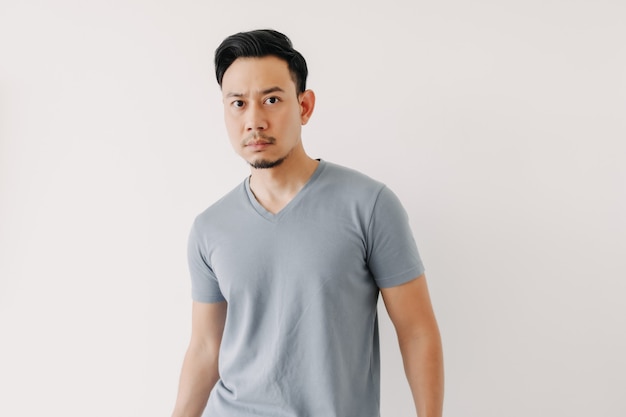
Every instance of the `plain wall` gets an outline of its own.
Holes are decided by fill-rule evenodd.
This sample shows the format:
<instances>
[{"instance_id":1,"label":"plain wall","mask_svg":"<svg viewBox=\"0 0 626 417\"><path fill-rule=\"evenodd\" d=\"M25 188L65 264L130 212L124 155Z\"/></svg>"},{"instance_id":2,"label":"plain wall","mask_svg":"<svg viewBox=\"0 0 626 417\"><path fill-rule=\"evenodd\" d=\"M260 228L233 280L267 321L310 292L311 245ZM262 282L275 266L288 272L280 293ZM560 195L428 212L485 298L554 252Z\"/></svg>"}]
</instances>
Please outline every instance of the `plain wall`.
<instances>
[{"instance_id":1,"label":"plain wall","mask_svg":"<svg viewBox=\"0 0 626 417\"><path fill-rule=\"evenodd\" d=\"M429 283L444 342L446 377L446 416L516 417L527 416L626 416L626 309L623 304L626 293L626 3L619 1L386 1L382 2L206 1L17 1L0 1L0 416L169 416L174 403L180 369L190 332L190 288L185 255L187 235L194 216L245 178L249 168L232 152L223 127L221 97L213 76L212 53L223 38L237 31L269 27L285 32L309 61L309 85L317 94L317 110L302 134L309 154L357 169L388 184L402 199L427 268ZM382 417L414 416L393 330L381 305Z\"/></svg>"}]
</instances>

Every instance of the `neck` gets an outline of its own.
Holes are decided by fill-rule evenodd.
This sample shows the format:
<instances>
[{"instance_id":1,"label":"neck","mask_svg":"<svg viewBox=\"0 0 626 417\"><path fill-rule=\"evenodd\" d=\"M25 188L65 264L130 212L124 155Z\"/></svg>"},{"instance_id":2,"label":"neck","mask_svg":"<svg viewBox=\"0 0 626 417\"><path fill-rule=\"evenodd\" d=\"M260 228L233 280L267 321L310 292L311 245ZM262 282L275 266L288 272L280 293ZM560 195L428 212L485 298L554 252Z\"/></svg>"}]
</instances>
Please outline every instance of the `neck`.
<instances>
[{"instance_id":1,"label":"neck","mask_svg":"<svg viewBox=\"0 0 626 417\"><path fill-rule=\"evenodd\" d=\"M274 168L266 169L251 169L250 183L250 187L258 202L265 208L272 213L276 213L289 203L308 181L317 168L319 162L311 158L305 154L299 156L291 155L282 163Z\"/></svg>"}]
</instances>

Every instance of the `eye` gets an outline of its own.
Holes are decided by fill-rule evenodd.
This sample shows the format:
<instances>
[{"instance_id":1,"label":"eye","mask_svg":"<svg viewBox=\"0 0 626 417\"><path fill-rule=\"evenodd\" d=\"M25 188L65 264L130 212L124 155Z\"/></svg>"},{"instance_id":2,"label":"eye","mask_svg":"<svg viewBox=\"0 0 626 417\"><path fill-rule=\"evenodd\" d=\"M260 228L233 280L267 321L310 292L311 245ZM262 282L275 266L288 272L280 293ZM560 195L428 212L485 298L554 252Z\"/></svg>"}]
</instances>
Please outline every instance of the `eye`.
<instances>
[{"instance_id":1,"label":"eye","mask_svg":"<svg viewBox=\"0 0 626 417\"><path fill-rule=\"evenodd\" d=\"M265 100L266 105L267 104L268 104L272 105L277 103L281 100L277 97L270 97Z\"/></svg>"},{"instance_id":2,"label":"eye","mask_svg":"<svg viewBox=\"0 0 626 417\"><path fill-rule=\"evenodd\" d=\"M244 106L244 102L241 100L236 100L232 102L231 105L236 108L242 108Z\"/></svg>"}]
</instances>

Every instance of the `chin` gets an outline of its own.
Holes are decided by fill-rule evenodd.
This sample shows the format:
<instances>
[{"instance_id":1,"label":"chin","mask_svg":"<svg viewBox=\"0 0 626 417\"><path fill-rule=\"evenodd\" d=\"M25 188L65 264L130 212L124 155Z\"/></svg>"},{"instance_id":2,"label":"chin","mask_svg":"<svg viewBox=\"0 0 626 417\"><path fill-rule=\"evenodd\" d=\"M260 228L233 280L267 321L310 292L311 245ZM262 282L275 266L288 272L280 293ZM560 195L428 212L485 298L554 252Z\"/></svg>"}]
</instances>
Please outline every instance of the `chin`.
<instances>
[{"instance_id":1,"label":"chin","mask_svg":"<svg viewBox=\"0 0 626 417\"><path fill-rule=\"evenodd\" d=\"M248 162L251 167L257 169L270 169L275 167L278 166L283 163L286 158L287 157L283 157L276 160L258 159L259 160L250 161Z\"/></svg>"}]
</instances>

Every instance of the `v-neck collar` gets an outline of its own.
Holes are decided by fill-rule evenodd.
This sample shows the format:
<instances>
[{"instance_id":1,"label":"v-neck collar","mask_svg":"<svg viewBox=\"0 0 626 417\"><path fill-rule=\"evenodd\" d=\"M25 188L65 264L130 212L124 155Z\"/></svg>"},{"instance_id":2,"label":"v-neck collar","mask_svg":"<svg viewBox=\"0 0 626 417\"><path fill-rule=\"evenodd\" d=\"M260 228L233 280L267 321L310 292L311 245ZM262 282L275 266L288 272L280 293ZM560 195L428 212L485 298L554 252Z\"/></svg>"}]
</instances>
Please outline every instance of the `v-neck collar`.
<instances>
[{"instance_id":1,"label":"v-neck collar","mask_svg":"<svg viewBox=\"0 0 626 417\"><path fill-rule=\"evenodd\" d=\"M254 195L250 187L250 176L247 177L244 182L244 186L249 200L255 211L261 216L267 220L274 222L278 221L285 213L289 212L294 205L296 205L299 200L301 200L311 186L320 175L324 169L326 165L324 160L319 159L318 165L313 173L306 183L298 192L281 210L274 214L263 207L258 201Z\"/></svg>"}]
</instances>

